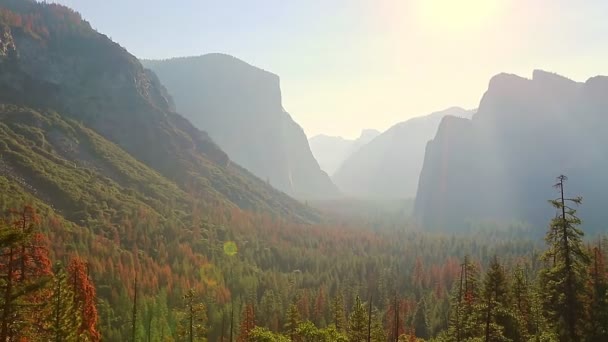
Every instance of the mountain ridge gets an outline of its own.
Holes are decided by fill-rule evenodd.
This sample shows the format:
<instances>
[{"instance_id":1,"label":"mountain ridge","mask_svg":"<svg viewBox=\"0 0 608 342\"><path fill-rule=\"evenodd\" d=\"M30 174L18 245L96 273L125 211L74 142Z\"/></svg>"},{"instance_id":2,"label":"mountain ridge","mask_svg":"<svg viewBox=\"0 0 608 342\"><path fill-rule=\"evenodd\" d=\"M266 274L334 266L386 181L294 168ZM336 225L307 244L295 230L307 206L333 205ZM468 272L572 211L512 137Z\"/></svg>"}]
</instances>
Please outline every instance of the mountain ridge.
<instances>
[{"instance_id":1,"label":"mountain ridge","mask_svg":"<svg viewBox=\"0 0 608 342\"><path fill-rule=\"evenodd\" d=\"M77 13L59 5L4 0L3 4L13 17L2 18L2 36L12 44L2 44L10 47L0 62L0 101L35 108L48 108L83 123L157 171L183 188L199 188L221 200L241 208L255 211L259 210L284 214L296 207L298 211L312 213L308 208L278 192L237 165L202 131L198 130L180 115L174 112L171 97L154 74L142 66L138 60L125 49L94 30ZM23 21L10 21L19 15L36 14L30 28L23 25Z\"/></svg>"},{"instance_id":2,"label":"mountain ridge","mask_svg":"<svg viewBox=\"0 0 608 342\"><path fill-rule=\"evenodd\" d=\"M424 146L433 136L442 117L452 115L463 116L472 115L472 111L463 109L459 107L450 107L450 108L423 116L411 118L405 121L396 124L360 148L343 163L332 177L340 189L346 193L356 197L387 198L411 198L415 195L418 178L424 156Z\"/></svg>"},{"instance_id":3,"label":"mountain ridge","mask_svg":"<svg viewBox=\"0 0 608 342\"><path fill-rule=\"evenodd\" d=\"M562 76L535 69L532 79L501 73L490 80L488 88L481 100L477 114L470 120L459 122L444 120L434 139L429 142L415 204L414 213L420 225L431 228L461 227L479 220L520 221L540 227L551 218L551 207L542 205L543 201L553 197L551 190L552 181L559 174L569 175L572 188L590 201L579 210L583 220L592 227L591 231L597 231L603 216L597 205L607 199L593 189L608 185L595 170L600 170L608 166L607 152L600 146L606 146L606 140L600 128L608 123L604 114L608 107L608 102L603 95L608 91L608 83L603 76L591 78L584 82L576 82Z\"/></svg>"},{"instance_id":4,"label":"mountain ridge","mask_svg":"<svg viewBox=\"0 0 608 342\"><path fill-rule=\"evenodd\" d=\"M313 156L303 130L283 107L279 76L251 65L233 56L215 53L193 57L185 57L160 61L143 61L158 75L174 98L177 109L199 127L206 130L214 141L233 159L259 177L278 189L296 197L305 199L338 197L338 191L326 173L322 171Z\"/></svg>"},{"instance_id":5,"label":"mountain ridge","mask_svg":"<svg viewBox=\"0 0 608 342\"><path fill-rule=\"evenodd\" d=\"M357 151L361 147L379 135L380 131L373 129L363 129L357 139L346 139L342 137L319 134L308 139L311 150L318 162L321 168L330 175L334 174L344 160Z\"/></svg>"}]
</instances>

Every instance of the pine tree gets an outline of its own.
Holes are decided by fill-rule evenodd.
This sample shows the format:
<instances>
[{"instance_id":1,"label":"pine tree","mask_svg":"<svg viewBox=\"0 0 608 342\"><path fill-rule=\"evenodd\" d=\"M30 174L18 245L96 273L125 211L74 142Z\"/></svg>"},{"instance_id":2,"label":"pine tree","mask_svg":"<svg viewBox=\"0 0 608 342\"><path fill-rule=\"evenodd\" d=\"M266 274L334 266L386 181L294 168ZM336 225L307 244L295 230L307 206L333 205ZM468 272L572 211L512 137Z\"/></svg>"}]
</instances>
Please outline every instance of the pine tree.
<instances>
[{"instance_id":1,"label":"pine tree","mask_svg":"<svg viewBox=\"0 0 608 342\"><path fill-rule=\"evenodd\" d=\"M367 320L368 320L365 308L359 296L356 296L355 301L353 305L351 314L349 320L349 332L348 330L349 341L354 342L362 342L367 341Z\"/></svg>"},{"instance_id":2,"label":"pine tree","mask_svg":"<svg viewBox=\"0 0 608 342\"><path fill-rule=\"evenodd\" d=\"M167 296L165 291L161 290L157 296L148 299L147 306L147 311L144 315L146 323L146 335L150 337L143 341L153 341L164 342L171 334L172 317L169 314L169 310L167 304Z\"/></svg>"},{"instance_id":3,"label":"pine tree","mask_svg":"<svg viewBox=\"0 0 608 342\"><path fill-rule=\"evenodd\" d=\"M79 330L82 323L82 319L80 313L75 304L75 294L68 281L68 276L65 270L61 264L57 263L54 268L54 275L52 287L52 292L50 305L45 320L49 323L48 332L49 339L56 342L69 341L75 341L79 339Z\"/></svg>"},{"instance_id":4,"label":"pine tree","mask_svg":"<svg viewBox=\"0 0 608 342\"><path fill-rule=\"evenodd\" d=\"M315 299L313 306L313 315L314 323L320 326L325 326L325 313L326 309L325 294L323 288L320 288Z\"/></svg>"},{"instance_id":5,"label":"pine tree","mask_svg":"<svg viewBox=\"0 0 608 342\"><path fill-rule=\"evenodd\" d=\"M480 302L479 279L479 272L477 266L470 260L469 256L465 256L463 263L461 264L460 277L454 288L452 298L450 312L450 320L448 330L448 335L451 341L461 342L481 335L479 327L483 324L479 320L476 310Z\"/></svg>"},{"instance_id":6,"label":"pine tree","mask_svg":"<svg viewBox=\"0 0 608 342\"><path fill-rule=\"evenodd\" d=\"M586 316L584 300L586 287L588 278L587 273L587 268L589 264L589 258L583 245L582 240L584 233L578 227L582 221L576 216L576 210L569 206L569 202L578 205L582 202L582 197L566 198L564 186L567 178L562 175L557 178L555 186L559 194L559 198L549 201L557 212L556 217L552 220L546 235L546 241L549 247L542 257L548 265L542 271L539 278L543 297L543 307L548 320L561 341L568 341L577 342L582 340Z\"/></svg>"},{"instance_id":7,"label":"pine tree","mask_svg":"<svg viewBox=\"0 0 608 342\"><path fill-rule=\"evenodd\" d=\"M81 259L76 257L71 260L68 267L69 280L74 292L74 301L81 318L81 323L79 333L85 340L95 342L101 340L101 335L97 329L98 315L96 304L97 299L96 295L96 291L94 286L88 275L87 264Z\"/></svg>"},{"instance_id":8,"label":"pine tree","mask_svg":"<svg viewBox=\"0 0 608 342\"><path fill-rule=\"evenodd\" d=\"M336 329L340 332L344 332L346 329L346 319L344 309L344 299L342 293L338 292L338 294L332 299L331 306L332 323L335 325Z\"/></svg>"},{"instance_id":9,"label":"pine tree","mask_svg":"<svg viewBox=\"0 0 608 342\"><path fill-rule=\"evenodd\" d=\"M404 327L405 307L405 303L401 300L395 295L392 301L389 305L386 315L388 333L390 341L397 341L402 334L404 334Z\"/></svg>"},{"instance_id":10,"label":"pine tree","mask_svg":"<svg viewBox=\"0 0 608 342\"><path fill-rule=\"evenodd\" d=\"M374 309L372 314L372 318L371 341L374 342L387 342L387 337L386 332L383 326L382 317L380 313L377 309Z\"/></svg>"},{"instance_id":11,"label":"pine tree","mask_svg":"<svg viewBox=\"0 0 608 342\"><path fill-rule=\"evenodd\" d=\"M426 310L427 312L426 306L426 302L423 297L419 302L417 306L415 311L413 324L414 326L414 330L415 336L421 338L426 339L430 339L430 331L429 324L427 319Z\"/></svg>"},{"instance_id":12,"label":"pine tree","mask_svg":"<svg viewBox=\"0 0 608 342\"><path fill-rule=\"evenodd\" d=\"M287 317L285 325L285 333L289 336L292 341L297 341L298 339L297 330L299 325L301 321L301 317L296 304L292 303L289 307L287 313Z\"/></svg>"},{"instance_id":13,"label":"pine tree","mask_svg":"<svg viewBox=\"0 0 608 342\"><path fill-rule=\"evenodd\" d=\"M522 335L522 339L527 341L530 337L536 334L539 323L533 313L532 304L532 297L530 292L530 288L523 265L517 264L513 273L513 278L511 286L512 300L512 309L520 327Z\"/></svg>"},{"instance_id":14,"label":"pine tree","mask_svg":"<svg viewBox=\"0 0 608 342\"><path fill-rule=\"evenodd\" d=\"M533 292L531 290L531 323L534 327L534 333L529 340L535 341L550 342L559 340L553 329L547 320L545 312L543 308L543 303L546 299L544 298L546 295L538 284Z\"/></svg>"},{"instance_id":15,"label":"pine tree","mask_svg":"<svg viewBox=\"0 0 608 342\"><path fill-rule=\"evenodd\" d=\"M601 242L591 250L590 279L590 313L589 326L587 340L591 342L608 341L608 274L604 262L604 258Z\"/></svg>"},{"instance_id":16,"label":"pine tree","mask_svg":"<svg viewBox=\"0 0 608 342\"><path fill-rule=\"evenodd\" d=\"M253 304L247 303L243 311L240 328L240 332L237 341L241 342L245 342L249 341L251 331L255 328L255 314Z\"/></svg>"},{"instance_id":17,"label":"pine tree","mask_svg":"<svg viewBox=\"0 0 608 342\"><path fill-rule=\"evenodd\" d=\"M2 284L0 296L1 303L0 312L0 341L12 341L18 337L36 339L36 334L41 332L44 328L38 323L44 311L27 309L40 305L48 300L47 292L41 291L50 279L51 271L50 261L43 235L37 232L40 220L35 211L32 207L26 206L21 211L11 210L8 218L0 223L0 280Z\"/></svg>"},{"instance_id":18,"label":"pine tree","mask_svg":"<svg viewBox=\"0 0 608 342\"><path fill-rule=\"evenodd\" d=\"M137 273L135 273L135 275L133 287L133 302L132 306L131 325L131 340L132 342L136 342L137 338L137 333L138 311L138 294Z\"/></svg>"},{"instance_id":19,"label":"pine tree","mask_svg":"<svg viewBox=\"0 0 608 342\"><path fill-rule=\"evenodd\" d=\"M509 302L508 285L505 272L496 255L491 261L487 272L484 279L482 294L483 306L484 338L484 342L497 341L502 341L506 340L504 333L505 327L498 322L501 317L503 321L508 314L509 306Z\"/></svg>"},{"instance_id":20,"label":"pine tree","mask_svg":"<svg viewBox=\"0 0 608 342\"><path fill-rule=\"evenodd\" d=\"M200 302L195 290L191 289L184 296L184 309L179 313L178 330L178 336L182 339L190 342L197 341L206 341L207 325L207 319L205 306Z\"/></svg>"}]
</instances>

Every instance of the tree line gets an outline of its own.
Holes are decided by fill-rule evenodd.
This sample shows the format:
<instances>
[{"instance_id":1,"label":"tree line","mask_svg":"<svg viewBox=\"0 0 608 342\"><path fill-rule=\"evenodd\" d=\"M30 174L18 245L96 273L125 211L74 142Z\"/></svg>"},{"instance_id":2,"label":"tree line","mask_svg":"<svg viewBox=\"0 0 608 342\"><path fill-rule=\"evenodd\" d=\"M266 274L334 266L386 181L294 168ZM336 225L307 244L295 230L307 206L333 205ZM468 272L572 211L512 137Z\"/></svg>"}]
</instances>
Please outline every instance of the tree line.
<instances>
[{"instance_id":1,"label":"tree line","mask_svg":"<svg viewBox=\"0 0 608 342\"><path fill-rule=\"evenodd\" d=\"M256 313L264 315L264 302L256 302L254 297L244 300L238 330L234 325L234 309L229 316L230 324L222 324L222 332L217 341L252 341L256 342L277 341L350 341L354 342L417 341L459 342L464 341L511 341L515 342L532 341L596 342L608 341L608 272L605 253L607 242L605 238L592 243L584 243L580 220L576 214L576 208L582 201L581 197L567 198L564 194L566 176L560 176L555 186L559 196L549 202L556 210L556 216L550 223L545 237L546 249L539 257L540 268L533 271L523 259L508 268L497 255L493 256L483 273L479 262L466 255L459 266L459 273L441 313L441 296L429 289L422 295L402 299L396 291L394 296L374 301L371 297L365 303L357 293L351 307L347 309L342 292L330 299L326 299L321 291L312 302L302 295L294 296L282 320L282 326L258 323L269 322L268 317L256 318ZM206 313L203 309L194 310L186 310L190 328L184 336L190 341L205 340L207 331L203 327ZM430 321L437 319L437 308L440 316L445 317L445 326ZM430 311L427 302L431 302L436 312ZM188 308L192 308L192 296L190 292Z\"/></svg>"},{"instance_id":2,"label":"tree line","mask_svg":"<svg viewBox=\"0 0 608 342\"><path fill-rule=\"evenodd\" d=\"M549 223L543 251L528 243L511 237L490 248L497 236L473 239L387 231L285 227L268 221L263 224L243 224L229 231L208 222L200 226L196 236L207 238L204 245L192 238L183 262L170 265L172 269L183 269L179 274L198 273L202 283L182 279L153 293L147 283L154 280L140 260L130 281L112 290L116 307L97 297L97 291L107 292L106 287L94 286L95 270L83 256L67 253L54 257L44 231L52 234L31 206L8 211L0 223L0 290L0 341L92 341L123 341L511 341L608 341L608 270L606 266L607 239L585 241L576 212L581 198L568 198L563 194L565 177L560 177L557 183L558 197L550 202L556 208L556 217ZM459 260L449 256L463 250L470 253ZM194 264L187 262L197 252L202 262ZM128 312L129 316L114 316L111 312Z\"/></svg>"}]
</instances>

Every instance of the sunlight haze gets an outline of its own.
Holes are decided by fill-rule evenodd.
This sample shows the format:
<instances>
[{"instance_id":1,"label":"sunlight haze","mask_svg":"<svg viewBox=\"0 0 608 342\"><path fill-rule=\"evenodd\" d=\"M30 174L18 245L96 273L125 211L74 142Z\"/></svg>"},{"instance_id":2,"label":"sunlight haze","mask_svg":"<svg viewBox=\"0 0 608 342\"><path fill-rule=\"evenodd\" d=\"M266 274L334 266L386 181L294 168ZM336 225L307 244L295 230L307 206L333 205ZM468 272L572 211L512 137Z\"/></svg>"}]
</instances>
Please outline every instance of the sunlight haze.
<instances>
[{"instance_id":1,"label":"sunlight haze","mask_svg":"<svg viewBox=\"0 0 608 342\"><path fill-rule=\"evenodd\" d=\"M78 0L60 0L81 12L97 30L103 32L140 58L165 58L219 52L227 53L280 76L284 107L302 126L309 137L320 133L355 138L366 128L385 130L396 122L453 106L475 109L491 77L500 72L514 73L530 77L533 70L538 68L559 73L579 81L598 74L608 74L608 48L604 43L608 30L602 23L608 11L608 3L601 1L572 2L568 1L476 0L340 1L226 1L220 2L185 0L170 3L158 0L100 1Z\"/></svg>"},{"instance_id":2,"label":"sunlight haze","mask_svg":"<svg viewBox=\"0 0 608 342\"><path fill-rule=\"evenodd\" d=\"M0 0L0 341L104 341L396 342L533 341L608 342L608 134L608 0L521 0Z\"/></svg>"}]
</instances>

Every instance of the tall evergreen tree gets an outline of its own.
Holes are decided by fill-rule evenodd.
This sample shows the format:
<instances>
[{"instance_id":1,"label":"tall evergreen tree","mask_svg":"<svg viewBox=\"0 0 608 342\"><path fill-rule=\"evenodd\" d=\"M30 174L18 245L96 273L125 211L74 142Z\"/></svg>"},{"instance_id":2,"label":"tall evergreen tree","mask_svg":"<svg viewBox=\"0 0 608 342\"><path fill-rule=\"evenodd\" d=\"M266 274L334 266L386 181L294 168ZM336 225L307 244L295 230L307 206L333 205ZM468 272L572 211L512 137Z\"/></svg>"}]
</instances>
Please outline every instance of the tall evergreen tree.
<instances>
[{"instance_id":1,"label":"tall evergreen tree","mask_svg":"<svg viewBox=\"0 0 608 342\"><path fill-rule=\"evenodd\" d=\"M289 336L292 341L298 341L298 335L297 330L299 326L301 321L301 317L296 304L292 303L289 307L287 312L287 316L285 326L285 333Z\"/></svg>"},{"instance_id":2,"label":"tall evergreen tree","mask_svg":"<svg viewBox=\"0 0 608 342\"><path fill-rule=\"evenodd\" d=\"M179 313L178 332L178 336L183 340L191 342L198 341L206 341L207 327L207 323L206 308L200 301L194 289L190 289L184 296L184 309Z\"/></svg>"},{"instance_id":3,"label":"tall evergreen tree","mask_svg":"<svg viewBox=\"0 0 608 342\"><path fill-rule=\"evenodd\" d=\"M325 313L326 309L325 294L324 289L321 287L318 291L315 300L313 304L313 317L314 323L320 326L325 326Z\"/></svg>"},{"instance_id":4,"label":"tall evergreen tree","mask_svg":"<svg viewBox=\"0 0 608 342\"><path fill-rule=\"evenodd\" d=\"M523 265L519 264L515 267L511 284L512 304L512 310L520 328L521 328L522 339L527 340L536 333L540 324L537 320L540 318L533 314L533 299L530 290L530 286L527 279L525 270Z\"/></svg>"},{"instance_id":5,"label":"tall evergreen tree","mask_svg":"<svg viewBox=\"0 0 608 342\"><path fill-rule=\"evenodd\" d=\"M47 301L49 296L42 290L49 280L51 273L51 265L42 235L37 231L40 220L33 207L26 206L21 210L11 210L8 218L0 222L0 293L0 341L12 341L18 338L35 339L35 335L39 332L39 315L43 312L29 310Z\"/></svg>"},{"instance_id":6,"label":"tall evergreen tree","mask_svg":"<svg viewBox=\"0 0 608 342\"><path fill-rule=\"evenodd\" d=\"M587 317L584 303L586 295L585 290L588 281L587 268L589 264L589 257L583 244L582 239L585 233L578 227L582 222L576 215L576 210L569 204L580 205L582 201L582 197L566 198L565 193L565 183L567 177L560 175L555 186L559 194L558 198L549 202L556 209L557 215L551 222L545 238L549 249L544 253L543 258L547 265L542 271L539 278L542 292L543 305L547 318L561 341L568 341L577 342L583 339L585 321Z\"/></svg>"},{"instance_id":7,"label":"tall evergreen tree","mask_svg":"<svg viewBox=\"0 0 608 342\"><path fill-rule=\"evenodd\" d=\"M604 263L604 259L601 242L591 250L590 279L590 314L588 335L587 340L591 342L608 341L608 271Z\"/></svg>"},{"instance_id":8,"label":"tall evergreen tree","mask_svg":"<svg viewBox=\"0 0 608 342\"><path fill-rule=\"evenodd\" d=\"M374 342L387 342L387 335L383 325L381 313L375 308L372 313L372 318L371 341Z\"/></svg>"},{"instance_id":9,"label":"tall evergreen tree","mask_svg":"<svg viewBox=\"0 0 608 342\"><path fill-rule=\"evenodd\" d=\"M87 263L79 257L74 257L70 262L68 266L68 273L74 293L74 300L82 319L79 332L84 337L84 341L90 341L95 342L101 340L101 335L97 327L98 322L97 301L96 290L89 276Z\"/></svg>"},{"instance_id":10,"label":"tall evergreen tree","mask_svg":"<svg viewBox=\"0 0 608 342\"><path fill-rule=\"evenodd\" d=\"M240 332L237 341L241 342L245 342L249 341L250 336L251 332L255 327L255 316L254 307L252 303L247 303L243 311L240 328Z\"/></svg>"},{"instance_id":11,"label":"tall evergreen tree","mask_svg":"<svg viewBox=\"0 0 608 342\"><path fill-rule=\"evenodd\" d=\"M430 331L429 324L427 318L427 313L426 302L424 298L418 302L414 316L413 325L415 336L421 338L425 339L425 340L430 338Z\"/></svg>"},{"instance_id":12,"label":"tall evergreen tree","mask_svg":"<svg viewBox=\"0 0 608 342\"><path fill-rule=\"evenodd\" d=\"M397 341L401 335L405 334L405 326L404 321L407 315L406 308L407 310L407 305L405 301L400 299L395 295L390 302L386 314L387 328L390 341Z\"/></svg>"},{"instance_id":13,"label":"tall evergreen tree","mask_svg":"<svg viewBox=\"0 0 608 342\"><path fill-rule=\"evenodd\" d=\"M138 312L138 290L137 277L137 273L135 273L135 275L133 287L134 294L133 299L132 311L131 320L131 340L132 342L136 342L137 338L137 334Z\"/></svg>"},{"instance_id":14,"label":"tall evergreen tree","mask_svg":"<svg viewBox=\"0 0 608 342\"><path fill-rule=\"evenodd\" d=\"M46 321L49 322L48 327L48 332L49 339L56 342L84 340L79 334L79 329L81 325L82 317L74 302L75 294L68 281L68 276L65 270L61 264L57 263L54 268L54 275L52 287L51 305L47 311Z\"/></svg>"},{"instance_id":15,"label":"tall evergreen tree","mask_svg":"<svg viewBox=\"0 0 608 342\"><path fill-rule=\"evenodd\" d=\"M478 267L471 261L469 256L465 256L463 263L461 265L459 281L455 284L453 291L450 312L450 321L448 331L448 335L451 341L461 342L480 335L480 330L479 328L482 324L477 314L477 307L480 302L479 275Z\"/></svg>"},{"instance_id":16,"label":"tall evergreen tree","mask_svg":"<svg viewBox=\"0 0 608 342\"><path fill-rule=\"evenodd\" d=\"M350 342L363 342L367 341L367 322L368 320L365 307L361 301L360 297L356 295L355 301L353 305L349 319L349 327L348 334Z\"/></svg>"},{"instance_id":17,"label":"tall evergreen tree","mask_svg":"<svg viewBox=\"0 0 608 342\"><path fill-rule=\"evenodd\" d=\"M340 332L346 332L346 319L344 307L344 298L341 292L337 292L339 293L332 299L331 304L331 308L332 322L336 328Z\"/></svg>"},{"instance_id":18,"label":"tall evergreen tree","mask_svg":"<svg viewBox=\"0 0 608 342\"><path fill-rule=\"evenodd\" d=\"M501 324L509 317L509 290L506 275L503 266L499 263L498 259L495 255L491 261L483 282L482 298L484 329L484 342L497 341L503 341L508 339L505 336L505 326Z\"/></svg>"}]
</instances>

